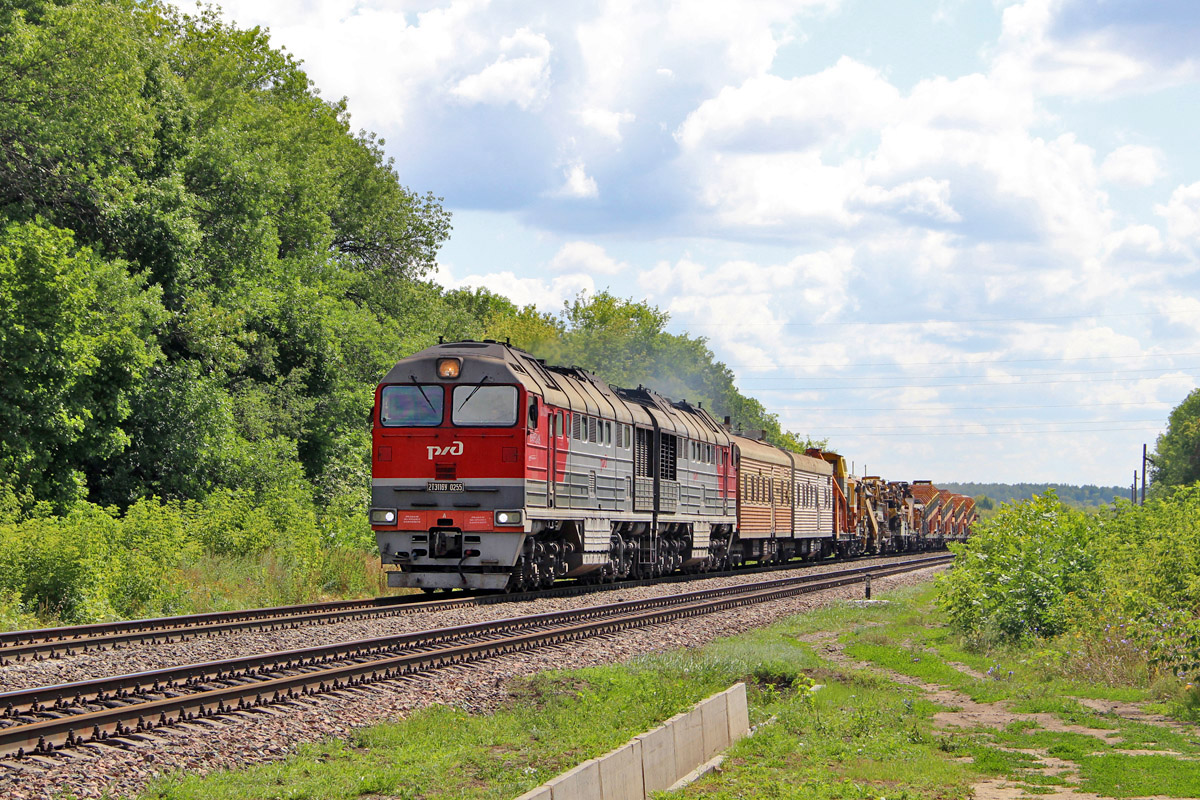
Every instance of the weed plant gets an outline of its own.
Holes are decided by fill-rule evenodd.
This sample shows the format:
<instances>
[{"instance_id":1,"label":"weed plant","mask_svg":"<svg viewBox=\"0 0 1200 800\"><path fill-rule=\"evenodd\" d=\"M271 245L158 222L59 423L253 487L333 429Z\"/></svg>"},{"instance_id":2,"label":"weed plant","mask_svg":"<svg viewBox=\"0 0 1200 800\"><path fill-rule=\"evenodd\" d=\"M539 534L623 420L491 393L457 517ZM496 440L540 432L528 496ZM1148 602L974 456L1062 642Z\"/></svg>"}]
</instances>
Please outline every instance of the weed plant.
<instances>
[{"instance_id":1,"label":"weed plant","mask_svg":"<svg viewBox=\"0 0 1200 800\"><path fill-rule=\"evenodd\" d=\"M305 490L297 488L258 493L218 490L202 502L139 500L124 513L81 501L59 515L40 505L29 514L16 513L16 502L4 503L6 493L0 488L0 625L9 630L44 624L69 624L302 602L324 598L375 595L386 592L386 581L363 510L348 502L319 506Z\"/></svg>"}]
</instances>

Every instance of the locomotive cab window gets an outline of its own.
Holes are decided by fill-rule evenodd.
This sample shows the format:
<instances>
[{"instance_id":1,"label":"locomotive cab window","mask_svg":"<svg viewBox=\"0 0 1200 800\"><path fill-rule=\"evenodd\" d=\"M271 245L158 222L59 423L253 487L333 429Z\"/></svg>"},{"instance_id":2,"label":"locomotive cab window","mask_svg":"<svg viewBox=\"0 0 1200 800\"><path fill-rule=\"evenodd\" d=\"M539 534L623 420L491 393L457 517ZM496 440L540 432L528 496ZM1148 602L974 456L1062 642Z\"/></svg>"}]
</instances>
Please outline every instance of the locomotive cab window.
<instances>
[{"instance_id":1,"label":"locomotive cab window","mask_svg":"<svg viewBox=\"0 0 1200 800\"><path fill-rule=\"evenodd\" d=\"M443 422L444 390L442 386L434 385L393 385L383 387L380 403L380 423L386 427L427 427L438 426Z\"/></svg>"},{"instance_id":2,"label":"locomotive cab window","mask_svg":"<svg viewBox=\"0 0 1200 800\"><path fill-rule=\"evenodd\" d=\"M539 404L536 396L531 395L529 398L528 423L529 430L537 430L539 419Z\"/></svg>"},{"instance_id":3,"label":"locomotive cab window","mask_svg":"<svg viewBox=\"0 0 1200 800\"><path fill-rule=\"evenodd\" d=\"M458 385L453 388L451 420L454 424L460 426L482 426L501 427L512 426L517 423L518 392L515 386L491 386L480 384L478 385Z\"/></svg>"}]
</instances>

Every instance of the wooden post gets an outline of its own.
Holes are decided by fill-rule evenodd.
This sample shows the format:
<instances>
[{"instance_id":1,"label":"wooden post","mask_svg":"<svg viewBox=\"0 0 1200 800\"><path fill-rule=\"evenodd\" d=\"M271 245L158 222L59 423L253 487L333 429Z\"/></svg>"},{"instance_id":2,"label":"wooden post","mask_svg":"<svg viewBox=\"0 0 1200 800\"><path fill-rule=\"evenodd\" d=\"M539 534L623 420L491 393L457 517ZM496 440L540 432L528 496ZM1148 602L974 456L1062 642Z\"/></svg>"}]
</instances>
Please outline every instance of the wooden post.
<instances>
[{"instance_id":1,"label":"wooden post","mask_svg":"<svg viewBox=\"0 0 1200 800\"><path fill-rule=\"evenodd\" d=\"M1143 443L1142 466L1141 476L1142 480L1140 502L1144 506L1146 495L1146 470L1148 458L1147 449L1147 445Z\"/></svg>"}]
</instances>

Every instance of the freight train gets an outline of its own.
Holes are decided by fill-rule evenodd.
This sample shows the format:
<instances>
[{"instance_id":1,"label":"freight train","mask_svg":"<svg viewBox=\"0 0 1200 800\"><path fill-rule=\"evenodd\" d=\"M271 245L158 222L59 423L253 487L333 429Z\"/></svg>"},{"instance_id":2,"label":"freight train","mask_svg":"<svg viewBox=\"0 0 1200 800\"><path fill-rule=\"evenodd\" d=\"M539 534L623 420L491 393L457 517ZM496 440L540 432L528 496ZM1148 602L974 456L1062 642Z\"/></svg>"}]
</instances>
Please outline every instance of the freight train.
<instances>
[{"instance_id":1,"label":"freight train","mask_svg":"<svg viewBox=\"0 0 1200 800\"><path fill-rule=\"evenodd\" d=\"M435 345L397 363L376 389L373 417L372 501L369 513L390 587L531 591L568 576L600 581L730 568L749 561L764 563L929 549L967 537L976 514L971 499L940 491L927 481L908 483L850 475L841 455L814 449L798 454L746 433L736 433L698 404L670 400L649 389L611 387L583 368L552 366L508 343L465 341Z\"/></svg>"}]
</instances>

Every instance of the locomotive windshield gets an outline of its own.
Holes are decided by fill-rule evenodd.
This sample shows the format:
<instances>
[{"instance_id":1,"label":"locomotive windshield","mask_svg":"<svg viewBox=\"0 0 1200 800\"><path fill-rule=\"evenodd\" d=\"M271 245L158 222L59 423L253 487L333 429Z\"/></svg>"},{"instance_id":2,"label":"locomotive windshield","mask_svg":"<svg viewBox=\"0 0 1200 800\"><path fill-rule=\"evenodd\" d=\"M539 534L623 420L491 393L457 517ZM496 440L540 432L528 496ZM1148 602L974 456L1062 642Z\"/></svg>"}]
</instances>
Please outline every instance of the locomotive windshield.
<instances>
[{"instance_id":1,"label":"locomotive windshield","mask_svg":"<svg viewBox=\"0 0 1200 800\"><path fill-rule=\"evenodd\" d=\"M394 385L383 387L381 398L380 422L385 427L427 427L440 425L443 419L444 397L444 390L442 386L434 385Z\"/></svg>"},{"instance_id":2,"label":"locomotive windshield","mask_svg":"<svg viewBox=\"0 0 1200 800\"><path fill-rule=\"evenodd\" d=\"M518 415L518 392L515 386L476 385L456 385L453 390L451 419L454 424L460 426L512 426L516 424Z\"/></svg>"}]
</instances>

